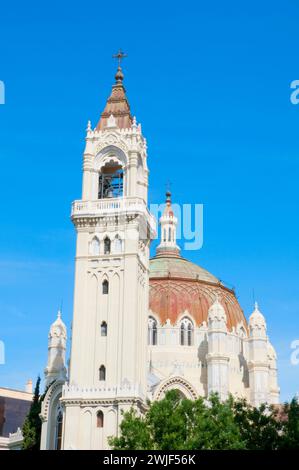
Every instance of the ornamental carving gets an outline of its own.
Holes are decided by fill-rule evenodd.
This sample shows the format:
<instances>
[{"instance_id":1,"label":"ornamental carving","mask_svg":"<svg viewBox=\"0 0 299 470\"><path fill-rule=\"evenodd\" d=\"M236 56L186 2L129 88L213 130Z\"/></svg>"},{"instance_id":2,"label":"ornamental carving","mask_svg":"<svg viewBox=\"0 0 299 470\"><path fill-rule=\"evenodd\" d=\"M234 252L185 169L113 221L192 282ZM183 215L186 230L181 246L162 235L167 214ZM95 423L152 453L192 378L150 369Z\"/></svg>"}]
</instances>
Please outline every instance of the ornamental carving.
<instances>
[{"instance_id":1,"label":"ornamental carving","mask_svg":"<svg viewBox=\"0 0 299 470\"><path fill-rule=\"evenodd\" d=\"M123 152L127 154L128 150L128 146L127 145L124 141L125 140L121 139L119 135L115 133L109 133L111 134L104 135L100 142L96 145L95 152L97 154L110 145L114 145L122 150L123 150Z\"/></svg>"},{"instance_id":2,"label":"ornamental carving","mask_svg":"<svg viewBox=\"0 0 299 470\"><path fill-rule=\"evenodd\" d=\"M40 416L42 420L43 421L47 421L51 404L57 397L58 395L62 393L62 388L65 382L66 381L58 380L52 383L49 387L45 396L42 402L42 407Z\"/></svg>"},{"instance_id":3,"label":"ornamental carving","mask_svg":"<svg viewBox=\"0 0 299 470\"><path fill-rule=\"evenodd\" d=\"M163 399L164 396L167 391L175 389L179 391L186 398L194 400L198 398L198 394L192 385L186 380L179 376L174 376L162 382L155 393L154 399L157 400Z\"/></svg>"}]
</instances>

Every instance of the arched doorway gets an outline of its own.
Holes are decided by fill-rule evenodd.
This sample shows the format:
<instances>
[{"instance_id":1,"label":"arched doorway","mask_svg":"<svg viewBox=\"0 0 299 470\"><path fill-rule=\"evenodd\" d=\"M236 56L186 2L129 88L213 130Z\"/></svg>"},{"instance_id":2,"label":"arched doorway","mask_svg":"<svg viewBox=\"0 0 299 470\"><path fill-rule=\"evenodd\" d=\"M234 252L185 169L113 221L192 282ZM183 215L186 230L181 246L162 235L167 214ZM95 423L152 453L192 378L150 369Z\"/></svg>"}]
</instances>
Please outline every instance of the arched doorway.
<instances>
[{"instance_id":1,"label":"arched doorway","mask_svg":"<svg viewBox=\"0 0 299 470\"><path fill-rule=\"evenodd\" d=\"M182 377L178 376L174 376L163 381L158 387L154 395L154 400L159 400L163 399L167 391L175 389L179 391L180 395L184 398L195 400L198 396L197 392L191 384Z\"/></svg>"}]
</instances>

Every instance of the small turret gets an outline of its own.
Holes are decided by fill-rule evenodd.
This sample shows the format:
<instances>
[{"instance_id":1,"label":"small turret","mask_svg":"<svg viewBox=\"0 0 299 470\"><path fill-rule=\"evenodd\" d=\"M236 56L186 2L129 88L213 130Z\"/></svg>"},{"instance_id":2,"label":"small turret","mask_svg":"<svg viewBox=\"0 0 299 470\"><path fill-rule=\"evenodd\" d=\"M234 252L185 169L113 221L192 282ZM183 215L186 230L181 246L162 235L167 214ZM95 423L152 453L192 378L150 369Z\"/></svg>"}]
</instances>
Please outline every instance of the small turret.
<instances>
[{"instance_id":1,"label":"small turret","mask_svg":"<svg viewBox=\"0 0 299 470\"><path fill-rule=\"evenodd\" d=\"M251 337L255 337L266 338L266 322L264 317L260 311L257 302L255 302L255 307L253 312L249 318L249 325L250 335Z\"/></svg>"},{"instance_id":2,"label":"small turret","mask_svg":"<svg viewBox=\"0 0 299 470\"><path fill-rule=\"evenodd\" d=\"M269 372L268 349L266 329L266 322L264 317L260 311L257 302L255 302L255 307L253 312L249 318L249 330L250 334L248 339L249 345L249 374L250 394L251 402L254 406L258 406L263 403L269 402Z\"/></svg>"},{"instance_id":3,"label":"small turret","mask_svg":"<svg viewBox=\"0 0 299 470\"><path fill-rule=\"evenodd\" d=\"M66 379L67 371L65 363L66 344L67 338L67 331L66 327L61 318L61 313L59 310L58 313L57 318L51 326L48 337L48 361L47 366L45 370L45 376L46 386L52 382L57 379Z\"/></svg>"},{"instance_id":4,"label":"small turret","mask_svg":"<svg viewBox=\"0 0 299 470\"><path fill-rule=\"evenodd\" d=\"M224 308L221 304L217 294L215 301L210 307L208 313L208 352L207 356L208 372L208 394L214 393L218 393L221 400L227 399L228 393L229 367L229 360L227 338L227 318Z\"/></svg>"},{"instance_id":5,"label":"small turret","mask_svg":"<svg viewBox=\"0 0 299 470\"><path fill-rule=\"evenodd\" d=\"M219 298L217 294L215 301L214 302L209 309L208 314L208 328L211 329L217 328L226 331L226 327L227 319L226 314L224 308L219 301Z\"/></svg>"}]
</instances>

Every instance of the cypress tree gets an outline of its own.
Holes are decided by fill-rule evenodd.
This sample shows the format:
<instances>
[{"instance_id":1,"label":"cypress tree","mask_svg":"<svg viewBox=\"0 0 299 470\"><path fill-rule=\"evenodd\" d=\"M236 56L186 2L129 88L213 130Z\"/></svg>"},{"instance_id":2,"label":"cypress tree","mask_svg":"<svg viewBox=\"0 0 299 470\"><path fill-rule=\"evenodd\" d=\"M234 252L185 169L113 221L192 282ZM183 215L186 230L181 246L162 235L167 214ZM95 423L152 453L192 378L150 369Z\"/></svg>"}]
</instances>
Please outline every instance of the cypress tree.
<instances>
[{"instance_id":1,"label":"cypress tree","mask_svg":"<svg viewBox=\"0 0 299 470\"><path fill-rule=\"evenodd\" d=\"M41 410L40 389L40 383L41 379L38 376L35 388L33 400L29 411L24 423L22 430L23 438L22 450L40 450L41 425L40 414Z\"/></svg>"}]
</instances>

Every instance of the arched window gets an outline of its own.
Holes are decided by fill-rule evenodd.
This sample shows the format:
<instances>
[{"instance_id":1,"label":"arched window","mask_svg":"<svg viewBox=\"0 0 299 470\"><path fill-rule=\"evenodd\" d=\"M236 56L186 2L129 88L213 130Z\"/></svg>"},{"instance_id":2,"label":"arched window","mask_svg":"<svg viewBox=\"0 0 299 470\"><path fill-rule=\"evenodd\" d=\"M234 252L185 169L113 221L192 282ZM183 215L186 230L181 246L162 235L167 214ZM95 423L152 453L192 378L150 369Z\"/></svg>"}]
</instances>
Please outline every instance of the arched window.
<instances>
[{"instance_id":1,"label":"arched window","mask_svg":"<svg viewBox=\"0 0 299 470\"><path fill-rule=\"evenodd\" d=\"M100 254L100 243L97 237L94 237L91 243L90 248L91 255L96 256Z\"/></svg>"},{"instance_id":2,"label":"arched window","mask_svg":"<svg viewBox=\"0 0 299 470\"><path fill-rule=\"evenodd\" d=\"M151 345L157 345L157 322L154 318L150 317L149 316L148 323L148 344Z\"/></svg>"},{"instance_id":3,"label":"arched window","mask_svg":"<svg viewBox=\"0 0 299 470\"><path fill-rule=\"evenodd\" d=\"M123 196L123 187L124 175L122 166L115 162L111 162L113 163L108 163L101 169L101 173L99 174L98 199L108 198L115 198Z\"/></svg>"},{"instance_id":4,"label":"arched window","mask_svg":"<svg viewBox=\"0 0 299 470\"><path fill-rule=\"evenodd\" d=\"M105 295L109 293L109 284L108 280L104 280L102 284L102 294L104 294Z\"/></svg>"},{"instance_id":5,"label":"arched window","mask_svg":"<svg viewBox=\"0 0 299 470\"><path fill-rule=\"evenodd\" d=\"M101 336L107 336L107 324L104 320L101 325Z\"/></svg>"},{"instance_id":6,"label":"arched window","mask_svg":"<svg viewBox=\"0 0 299 470\"><path fill-rule=\"evenodd\" d=\"M168 240L170 243L171 239L171 227L169 227L168 232Z\"/></svg>"},{"instance_id":7,"label":"arched window","mask_svg":"<svg viewBox=\"0 0 299 470\"><path fill-rule=\"evenodd\" d=\"M106 369L104 365L101 365L100 369L99 370L99 380L101 381L105 381L106 379Z\"/></svg>"},{"instance_id":8,"label":"arched window","mask_svg":"<svg viewBox=\"0 0 299 470\"><path fill-rule=\"evenodd\" d=\"M104 416L102 411L98 411L97 416L97 427L99 428L103 428L104 426Z\"/></svg>"},{"instance_id":9,"label":"arched window","mask_svg":"<svg viewBox=\"0 0 299 470\"><path fill-rule=\"evenodd\" d=\"M183 345L184 345L185 336L184 333L184 326L183 322L180 326L180 344Z\"/></svg>"},{"instance_id":10,"label":"arched window","mask_svg":"<svg viewBox=\"0 0 299 470\"><path fill-rule=\"evenodd\" d=\"M111 248L111 242L109 238L110 237L105 237L104 242L104 254L110 254Z\"/></svg>"},{"instance_id":11,"label":"arched window","mask_svg":"<svg viewBox=\"0 0 299 470\"><path fill-rule=\"evenodd\" d=\"M164 227L163 234L163 241L166 242L166 230Z\"/></svg>"},{"instance_id":12,"label":"arched window","mask_svg":"<svg viewBox=\"0 0 299 470\"><path fill-rule=\"evenodd\" d=\"M120 235L116 235L115 237L114 244L114 248L116 253L120 253L122 250L122 241L120 237L118 236Z\"/></svg>"},{"instance_id":13,"label":"arched window","mask_svg":"<svg viewBox=\"0 0 299 470\"><path fill-rule=\"evenodd\" d=\"M55 450L59 450L61 449L62 439L62 431L63 419L63 415L61 407L59 405L57 412L56 422L55 435Z\"/></svg>"},{"instance_id":14,"label":"arched window","mask_svg":"<svg viewBox=\"0 0 299 470\"><path fill-rule=\"evenodd\" d=\"M184 346L192 346L193 344L193 325L190 319L186 317L182 319L180 326L180 344Z\"/></svg>"}]
</instances>

